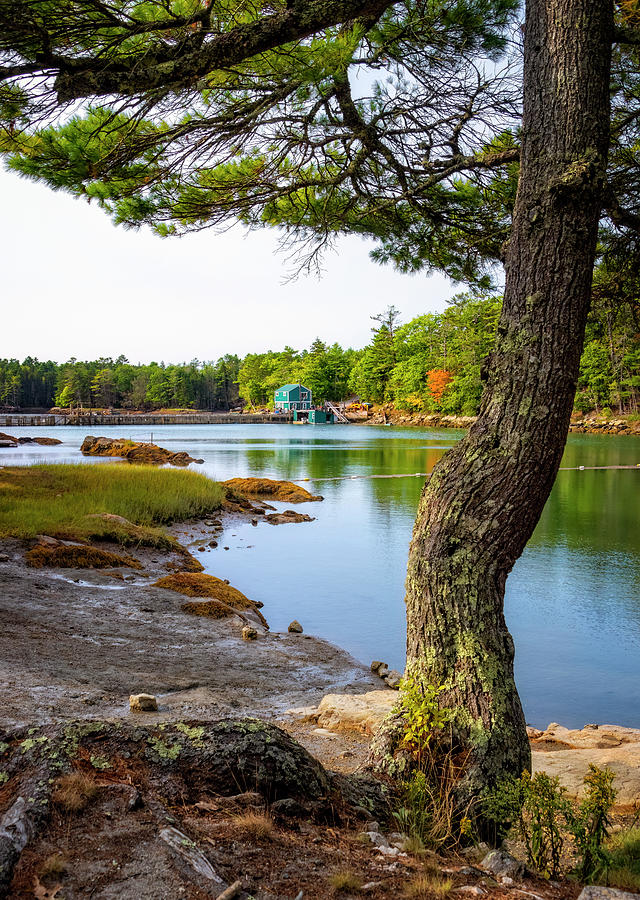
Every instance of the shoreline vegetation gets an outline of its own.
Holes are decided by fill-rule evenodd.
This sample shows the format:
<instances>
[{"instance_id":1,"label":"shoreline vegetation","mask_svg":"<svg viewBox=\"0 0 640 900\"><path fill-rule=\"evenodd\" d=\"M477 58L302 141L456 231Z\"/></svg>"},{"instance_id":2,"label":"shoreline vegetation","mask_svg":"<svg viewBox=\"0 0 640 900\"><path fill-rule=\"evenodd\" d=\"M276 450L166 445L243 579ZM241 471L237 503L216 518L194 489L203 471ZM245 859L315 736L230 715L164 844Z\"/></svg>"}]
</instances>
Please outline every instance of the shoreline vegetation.
<instances>
[{"instance_id":1,"label":"shoreline vegetation","mask_svg":"<svg viewBox=\"0 0 640 900\"><path fill-rule=\"evenodd\" d=\"M312 390L315 402L341 402L357 396L363 403L390 404L402 415L474 416L478 410L485 370L493 346L502 298L478 290L456 296L443 313L422 315L402 324L394 306L371 318L375 323L369 345L356 350L316 339L308 349L298 351L287 345L283 350L247 354L243 359L230 353L215 361L194 360L187 364L132 364L124 357L58 363L33 359L0 359L0 414L34 409L143 411L169 415L272 407L275 391L283 384L301 382ZM620 418L629 415L640 418L640 342L632 307L621 303L615 312L595 299L590 312L575 399L575 411L582 417Z\"/></svg>"},{"instance_id":2,"label":"shoreline vegetation","mask_svg":"<svg viewBox=\"0 0 640 900\"><path fill-rule=\"evenodd\" d=\"M114 419L114 424L122 427L139 425L160 426L199 424L265 424L286 423L287 419L276 416L267 409L257 409L215 414L215 422L211 422L208 414L193 410L164 411L151 414L140 410L112 410L77 413L61 423L56 423L52 415L46 414L13 413L5 418L28 419L28 424L19 426L15 421L12 427L56 427L60 424L87 428L90 416L94 425L110 425L110 419ZM477 417L423 412L409 412L396 408L393 404L375 405L363 409L361 404L354 404L358 409L346 409L345 414L350 424L377 426L386 425L435 429L468 429ZM623 415L573 415L569 428L570 433L581 433L619 435L640 435L640 417L635 414ZM0 447L34 442L44 445L54 445L62 442L52 438L26 438L0 433ZM163 458L159 453L153 461L162 464L169 461L172 465L187 465L191 462L200 462L179 454L173 454L175 461L168 459L169 451L162 451L168 458ZM127 454L132 462L140 450ZM108 454L95 454L122 456L126 455L115 452ZM122 438L123 445L129 442Z\"/></svg>"},{"instance_id":3,"label":"shoreline vegetation","mask_svg":"<svg viewBox=\"0 0 640 900\"><path fill-rule=\"evenodd\" d=\"M62 464L4 467L0 471L0 537L31 539L42 533L63 539L112 541L123 546L140 545L164 547L168 539L160 527L175 522L208 515L219 510L225 498L224 488L204 475L195 472L133 467L115 463L102 465Z\"/></svg>"}]
</instances>

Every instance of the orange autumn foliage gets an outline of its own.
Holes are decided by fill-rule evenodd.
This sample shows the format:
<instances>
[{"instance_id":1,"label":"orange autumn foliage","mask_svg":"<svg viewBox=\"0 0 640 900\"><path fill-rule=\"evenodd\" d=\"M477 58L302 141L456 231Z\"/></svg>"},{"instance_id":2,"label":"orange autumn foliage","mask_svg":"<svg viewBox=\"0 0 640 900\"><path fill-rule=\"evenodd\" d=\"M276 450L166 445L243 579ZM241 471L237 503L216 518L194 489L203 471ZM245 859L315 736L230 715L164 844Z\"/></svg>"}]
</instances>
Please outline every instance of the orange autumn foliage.
<instances>
[{"instance_id":1,"label":"orange autumn foliage","mask_svg":"<svg viewBox=\"0 0 640 900\"><path fill-rule=\"evenodd\" d=\"M429 393L436 400L440 400L452 378L451 373L446 370L434 369L427 372L427 381Z\"/></svg>"}]
</instances>

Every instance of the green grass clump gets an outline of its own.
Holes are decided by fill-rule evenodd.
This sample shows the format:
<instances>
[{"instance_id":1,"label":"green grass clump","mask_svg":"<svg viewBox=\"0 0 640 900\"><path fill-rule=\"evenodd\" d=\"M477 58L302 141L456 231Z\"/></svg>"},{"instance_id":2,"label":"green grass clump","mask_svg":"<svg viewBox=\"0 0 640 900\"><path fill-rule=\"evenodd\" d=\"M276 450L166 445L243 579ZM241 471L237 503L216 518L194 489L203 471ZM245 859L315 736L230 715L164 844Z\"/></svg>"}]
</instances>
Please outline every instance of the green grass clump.
<instances>
[{"instance_id":1,"label":"green grass clump","mask_svg":"<svg viewBox=\"0 0 640 900\"><path fill-rule=\"evenodd\" d=\"M362 886L362 882L358 875L348 870L340 870L330 876L329 881L334 893L344 893L359 892Z\"/></svg>"},{"instance_id":2,"label":"green grass clump","mask_svg":"<svg viewBox=\"0 0 640 900\"><path fill-rule=\"evenodd\" d=\"M608 849L610 855L607 885L627 891L640 891L640 827L634 827L621 832L610 839Z\"/></svg>"},{"instance_id":3,"label":"green grass clump","mask_svg":"<svg viewBox=\"0 0 640 900\"><path fill-rule=\"evenodd\" d=\"M32 538L43 533L58 537L112 540L125 544L173 545L173 541L162 533L157 526L209 514L220 507L224 498L224 488L204 475L189 471L132 468L124 465L68 465L9 467L0 470L0 537ZM102 514L121 516L137 528L116 521L90 518Z\"/></svg>"}]
</instances>

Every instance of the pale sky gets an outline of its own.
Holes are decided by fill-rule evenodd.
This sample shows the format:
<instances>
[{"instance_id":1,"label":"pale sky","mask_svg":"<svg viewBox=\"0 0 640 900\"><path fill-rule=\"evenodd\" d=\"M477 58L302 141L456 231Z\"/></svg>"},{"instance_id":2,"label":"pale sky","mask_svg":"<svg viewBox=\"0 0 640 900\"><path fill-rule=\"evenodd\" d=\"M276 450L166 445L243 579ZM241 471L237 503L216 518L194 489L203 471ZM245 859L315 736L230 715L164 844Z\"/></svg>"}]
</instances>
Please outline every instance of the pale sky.
<instances>
[{"instance_id":1,"label":"pale sky","mask_svg":"<svg viewBox=\"0 0 640 900\"><path fill-rule=\"evenodd\" d=\"M372 262L367 255L371 245L356 237L342 238L337 252L326 256L323 277L302 276L292 283L282 283L291 269L272 230L246 234L238 227L222 235L207 231L180 238L159 239L147 231L128 231L114 226L106 214L95 206L0 170L0 248L1 258L0 357L20 358L30 355L43 360L92 359L123 354L132 362L210 360L229 352L239 354L282 349L286 343L301 351L316 338L358 348L370 341L371 316L393 304L400 309L403 323L422 313L442 311L450 297L464 289L441 276L406 276Z\"/></svg>"}]
</instances>

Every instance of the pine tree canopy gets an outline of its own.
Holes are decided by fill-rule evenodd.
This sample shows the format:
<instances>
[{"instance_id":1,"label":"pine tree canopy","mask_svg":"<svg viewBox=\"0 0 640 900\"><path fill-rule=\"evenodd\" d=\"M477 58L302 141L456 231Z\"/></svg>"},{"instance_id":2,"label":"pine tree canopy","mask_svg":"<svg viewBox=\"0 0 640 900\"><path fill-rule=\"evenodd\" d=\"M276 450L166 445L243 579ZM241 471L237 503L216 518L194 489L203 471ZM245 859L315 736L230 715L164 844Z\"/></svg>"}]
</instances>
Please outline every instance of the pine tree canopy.
<instances>
[{"instance_id":1,"label":"pine tree canopy","mask_svg":"<svg viewBox=\"0 0 640 900\"><path fill-rule=\"evenodd\" d=\"M458 280L483 283L508 236L518 172L520 105L519 0L274 0L268 3L240 0L0 0L0 149L11 169L102 205L120 224L136 227L146 223L162 236L240 221L249 227L278 226L308 264L336 233L354 233L375 238L374 257L408 271L436 267ZM614 81L614 133L607 233L628 254L628 235L637 233L640 220L638 17L634 4L620 0L617 60Z\"/></svg>"}]
</instances>

